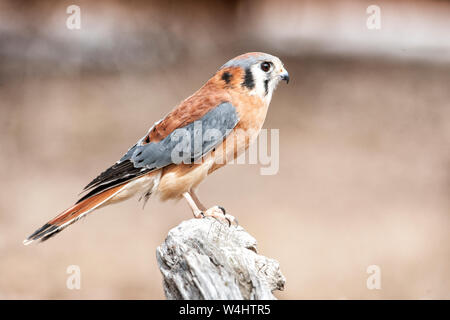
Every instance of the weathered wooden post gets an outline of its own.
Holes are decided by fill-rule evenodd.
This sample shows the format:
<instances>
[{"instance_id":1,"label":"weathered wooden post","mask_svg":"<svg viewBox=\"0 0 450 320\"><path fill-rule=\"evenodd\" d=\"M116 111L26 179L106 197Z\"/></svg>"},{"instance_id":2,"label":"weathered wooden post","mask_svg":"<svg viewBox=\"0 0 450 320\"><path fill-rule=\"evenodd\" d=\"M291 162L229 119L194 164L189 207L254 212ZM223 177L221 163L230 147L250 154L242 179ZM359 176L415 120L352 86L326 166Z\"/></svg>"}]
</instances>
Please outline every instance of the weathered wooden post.
<instances>
[{"instance_id":1,"label":"weathered wooden post","mask_svg":"<svg viewBox=\"0 0 450 320\"><path fill-rule=\"evenodd\" d=\"M186 220L176 227L170 230L163 244L157 248L157 260L163 279L164 292L168 299L251 299L276 299L271 292L275 290L283 290L285 281L277 261L258 254L256 247L256 240L240 226L229 226L212 218Z\"/></svg>"}]
</instances>

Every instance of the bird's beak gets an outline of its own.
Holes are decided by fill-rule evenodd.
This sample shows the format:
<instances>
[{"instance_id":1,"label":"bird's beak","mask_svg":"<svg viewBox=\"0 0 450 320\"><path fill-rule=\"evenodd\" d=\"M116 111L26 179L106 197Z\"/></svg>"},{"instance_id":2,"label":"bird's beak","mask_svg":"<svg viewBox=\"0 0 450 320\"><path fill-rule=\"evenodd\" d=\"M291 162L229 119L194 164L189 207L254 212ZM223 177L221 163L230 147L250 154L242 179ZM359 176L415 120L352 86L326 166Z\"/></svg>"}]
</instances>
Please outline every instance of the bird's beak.
<instances>
[{"instance_id":1,"label":"bird's beak","mask_svg":"<svg viewBox=\"0 0 450 320\"><path fill-rule=\"evenodd\" d=\"M283 70L281 74L280 75L281 80L286 81L287 85L289 82L290 78L288 73L286 69L285 71L284 67Z\"/></svg>"}]
</instances>

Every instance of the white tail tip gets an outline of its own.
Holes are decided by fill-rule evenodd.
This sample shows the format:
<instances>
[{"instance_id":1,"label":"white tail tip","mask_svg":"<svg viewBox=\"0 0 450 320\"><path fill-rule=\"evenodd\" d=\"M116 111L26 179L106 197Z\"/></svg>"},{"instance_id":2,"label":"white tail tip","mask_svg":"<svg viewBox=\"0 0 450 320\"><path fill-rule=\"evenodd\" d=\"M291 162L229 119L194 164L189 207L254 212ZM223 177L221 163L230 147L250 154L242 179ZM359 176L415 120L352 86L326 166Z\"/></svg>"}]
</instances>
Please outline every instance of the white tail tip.
<instances>
[{"instance_id":1,"label":"white tail tip","mask_svg":"<svg viewBox=\"0 0 450 320\"><path fill-rule=\"evenodd\" d=\"M35 240L31 240L25 239L27 240L23 240L23 244L26 245L32 244L31 243Z\"/></svg>"}]
</instances>

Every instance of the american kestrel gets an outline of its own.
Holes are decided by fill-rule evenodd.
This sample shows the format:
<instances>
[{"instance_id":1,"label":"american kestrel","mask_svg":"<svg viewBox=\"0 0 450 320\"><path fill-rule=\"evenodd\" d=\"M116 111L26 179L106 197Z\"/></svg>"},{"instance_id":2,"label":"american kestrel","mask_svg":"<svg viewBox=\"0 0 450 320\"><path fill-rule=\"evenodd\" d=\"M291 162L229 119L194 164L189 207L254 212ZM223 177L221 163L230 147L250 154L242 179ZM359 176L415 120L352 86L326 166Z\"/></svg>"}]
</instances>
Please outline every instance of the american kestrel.
<instances>
[{"instance_id":1,"label":"american kestrel","mask_svg":"<svg viewBox=\"0 0 450 320\"><path fill-rule=\"evenodd\" d=\"M254 52L241 55L227 62L195 93L183 101L160 121L156 122L144 136L117 162L89 183L84 189L85 194L72 206L45 224L26 239L23 244L28 244L36 240L45 241L71 224L95 210L106 205L127 199L139 193L146 203L151 194L158 195L161 200L185 198L196 218L208 216L227 219L229 223L235 220L222 207L216 206L208 209L201 204L194 191L203 179L216 170L245 151L258 135L264 122L273 92L281 80L289 81L289 75L279 58L266 53Z\"/></svg>"}]
</instances>

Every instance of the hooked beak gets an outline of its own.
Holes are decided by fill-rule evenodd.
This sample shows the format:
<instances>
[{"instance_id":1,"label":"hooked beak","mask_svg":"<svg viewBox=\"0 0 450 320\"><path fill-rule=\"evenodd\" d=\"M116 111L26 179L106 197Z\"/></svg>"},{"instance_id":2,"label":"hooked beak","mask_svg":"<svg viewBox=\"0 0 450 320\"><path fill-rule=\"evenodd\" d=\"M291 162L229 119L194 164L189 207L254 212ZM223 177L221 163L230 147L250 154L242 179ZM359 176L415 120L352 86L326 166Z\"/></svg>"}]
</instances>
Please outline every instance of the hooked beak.
<instances>
[{"instance_id":1,"label":"hooked beak","mask_svg":"<svg viewBox=\"0 0 450 320\"><path fill-rule=\"evenodd\" d=\"M289 82L290 78L288 73L285 69L284 71L280 76L281 80L286 81L287 85Z\"/></svg>"}]
</instances>

